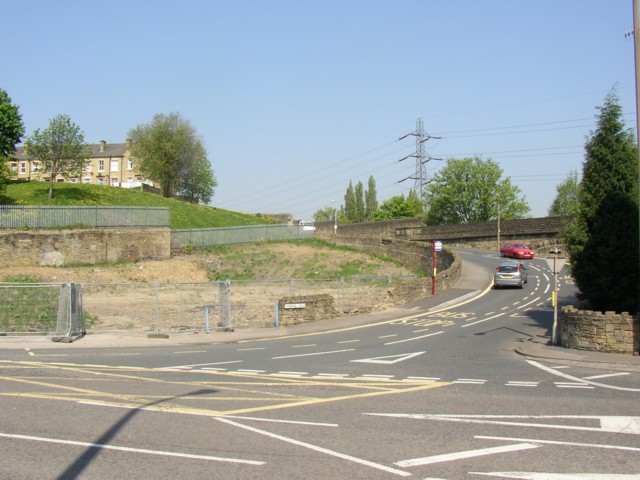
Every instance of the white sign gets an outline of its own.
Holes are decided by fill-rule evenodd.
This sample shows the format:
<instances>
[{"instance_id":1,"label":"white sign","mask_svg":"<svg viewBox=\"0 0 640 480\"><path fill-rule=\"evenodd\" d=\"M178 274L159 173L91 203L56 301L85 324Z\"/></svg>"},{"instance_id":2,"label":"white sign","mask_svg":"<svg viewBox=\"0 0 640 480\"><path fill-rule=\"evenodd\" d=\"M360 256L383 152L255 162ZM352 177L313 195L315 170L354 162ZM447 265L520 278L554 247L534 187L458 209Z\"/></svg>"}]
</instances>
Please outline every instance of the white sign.
<instances>
[{"instance_id":1,"label":"white sign","mask_svg":"<svg viewBox=\"0 0 640 480\"><path fill-rule=\"evenodd\" d=\"M567 260L567 258L565 257L546 257L545 259L548 266L552 273L555 274L559 273L561 271ZM556 269L554 272L554 262L556 265Z\"/></svg>"},{"instance_id":2,"label":"white sign","mask_svg":"<svg viewBox=\"0 0 640 480\"><path fill-rule=\"evenodd\" d=\"M291 303L289 304L285 304L284 307L286 309L298 309L305 308L307 304L303 303Z\"/></svg>"},{"instance_id":3,"label":"white sign","mask_svg":"<svg viewBox=\"0 0 640 480\"><path fill-rule=\"evenodd\" d=\"M441 252L442 250L442 242L440 241L435 241L434 243L434 247L436 252Z\"/></svg>"}]
</instances>

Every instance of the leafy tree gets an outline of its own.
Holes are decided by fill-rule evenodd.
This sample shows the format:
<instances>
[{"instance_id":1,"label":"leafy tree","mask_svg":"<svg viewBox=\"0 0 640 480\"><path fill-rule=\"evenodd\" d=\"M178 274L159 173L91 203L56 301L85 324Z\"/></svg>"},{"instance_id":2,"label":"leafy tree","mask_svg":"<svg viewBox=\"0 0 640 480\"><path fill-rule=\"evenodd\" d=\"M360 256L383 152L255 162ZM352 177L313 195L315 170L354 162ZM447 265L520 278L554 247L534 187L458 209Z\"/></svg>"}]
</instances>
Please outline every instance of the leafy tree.
<instances>
[{"instance_id":1,"label":"leafy tree","mask_svg":"<svg viewBox=\"0 0 640 480\"><path fill-rule=\"evenodd\" d=\"M336 217L337 213L337 209L332 207L327 207L316 211L313 215L313 217L316 222L329 221L333 221Z\"/></svg>"},{"instance_id":2,"label":"leafy tree","mask_svg":"<svg viewBox=\"0 0 640 480\"><path fill-rule=\"evenodd\" d=\"M490 159L485 161L478 157L460 159L448 159L444 168L435 174L425 193L427 208L426 222L430 224L460 224L485 222L497 219L499 210L501 218L506 219L523 218L530 210L524 196L520 197L520 189L516 186L512 185L509 178L501 180L502 170L497 163Z\"/></svg>"},{"instance_id":3,"label":"leafy tree","mask_svg":"<svg viewBox=\"0 0 640 480\"><path fill-rule=\"evenodd\" d=\"M18 106L13 104L10 98L5 90L0 89L0 185L0 191L4 190L7 180L11 173L8 167L7 162L11 156L15 153L15 145L20 142L24 133L24 127Z\"/></svg>"},{"instance_id":4,"label":"leafy tree","mask_svg":"<svg viewBox=\"0 0 640 480\"><path fill-rule=\"evenodd\" d=\"M365 193L365 220L373 220L376 213L378 209L378 204L375 179L370 175L368 182L368 187Z\"/></svg>"},{"instance_id":5,"label":"leafy tree","mask_svg":"<svg viewBox=\"0 0 640 480\"><path fill-rule=\"evenodd\" d=\"M58 176L80 176L85 167L90 154L89 147L85 142L84 135L79 126L72 122L68 115L61 114L50 120L49 127L42 131L37 129L27 138L26 145L30 158L41 160L45 171L49 176L49 186L48 197L50 201L53 197L54 185Z\"/></svg>"},{"instance_id":6,"label":"leafy tree","mask_svg":"<svg viewBox=\"0 0 640 480\"><path fill-rule=\"evenodd\" d=\"M621 108L614 90L605 97L604 106L596 107L599 111L596 130L592 132L585 145L585 159L578 197L580 207L578 216L567 227L563 233L563 238L571 260L572 272L582 298L587 300L592 308L603 311L608 310L636 312L638 310L640 277L639 264L637 148L633 134L624 127Z\"/></svg>"},{"instance_id":7,"label":"leafy tree","mask_svg":"<svg viewBox=\"0 0 640 480\"><path fill-rule=\"evenodd\" d=\"M414 189L411 189L408 194L406 202L410 204L415 211L417 216L422 215L424 211L424 206L422 201Z\"/></svg>"},{"instance_id":8,"label":"leafy tree","mask_svg":"<svg viewBox=\"0 0 640 480\"><path fill-rule=\"evenodd\" d=\"M356 201L355 192L351 181L350 181L346 192L344 198L345 202L343 207L341 210L341 223L350 223L355 221L356 211Z\"/></svg>"},{"instance_id":9,"label":"leafy tree","mask_svg":"<svg viewBox=\"0 0 640 480\"><path fill-rule=\"evenodd\" d=\"M191 162L185 164L181 173L182 182L181 183L180 195L192 203L199 203L208 204L210 201L217 183L205 150L201 144L197 144L195 154Z\"/></svg>"},{"instance_id":10,"label":"leafy tree","mask_svg":"<svg viewBox=\"0 0 640 480\"><path fill-rule=\"evenodd\" d=\"M365 219L365 209L364 194L363 185L361 181L356 184L355 191L355 213L353 221L356 222L363 222Z\"/></svg>"},{"instance_id":11,"label":"leafy tree","mask_svg":"<svg viewBox=\"0 0 640 480\"><path fill-rule=\"evenodd\" d=\"M578 172L572 171L565 180L556 187L557 194L553 202L548 211L548 216L574 216L578 214L580 209L579 198L579 190L580 184L578 180Z\"/></svg>"},{"instance_id":12,"label":"leafy tree","mask_svg":"<svg viewBox=\"0 0 640 480\"><path fill-rule=\"evenodd\" d=\"M420 215L421 211L421 204L418 199L418 204L413 200L405 199L404 195L401 194L393 197L383 202L376 213L375 220L385 220L403 218L412 218Z\"/></svg>"},{"instance_id":13,"label":"leafy tree","mask_svg":"<svg viewBox=\"0 0 640 480\"><path fill-rule=\"evenodd\" d=\"M160 183L161 192L164 197L170 197L178 193L185 193L190 198L200 200L209 199L213 193L213 187L217 185L205 149L197 135L195 128L178 113L172 113L168 115L157 113L149 124L141 124L129 130L128 137L132 142L131 152L137 163L138 168L146 176Z\"/></svg>"}]
</instances>

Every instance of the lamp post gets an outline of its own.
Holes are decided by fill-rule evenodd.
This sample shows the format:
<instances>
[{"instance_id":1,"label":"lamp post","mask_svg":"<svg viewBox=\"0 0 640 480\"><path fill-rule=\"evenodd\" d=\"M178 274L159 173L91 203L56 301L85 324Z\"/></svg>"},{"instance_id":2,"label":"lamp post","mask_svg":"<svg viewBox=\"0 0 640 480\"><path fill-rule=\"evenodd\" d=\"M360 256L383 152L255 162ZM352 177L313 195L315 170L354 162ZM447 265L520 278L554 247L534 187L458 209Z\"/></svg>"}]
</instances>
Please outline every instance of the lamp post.
<instances>
[{"instance_id":1,"label":"lamp post","mask_svg":"<svg viewBox=\"0 0 640 480\"><path fill-rule=\"evenodd\" d=\"M333 225L334 231L334 235L337 235L337 210L335 207L331 207L333 208L333 219L334 227ZM331 204L333 205L335 204L335 200L331 200Z\"/></svg>"},{"instance_id":2,"label":"lamp post","mask_svg":"<svg viewBox=\"0 0 640 480\"><path fill-rule=\"evenodd\" d=\"M557 276L559 272L563 267L566 261L566 258L559 258L558 256L562 251L558 248L554 248L549 251L553 256L553 258L546 257L547 264L552 271L554 279L554 285L552 295L552 304L554 308L553 325L551 335L552 345L558 345L557 331L558 319L557 306L558 302L557 299L558 287Z\"/></svg>"}]
</instances>

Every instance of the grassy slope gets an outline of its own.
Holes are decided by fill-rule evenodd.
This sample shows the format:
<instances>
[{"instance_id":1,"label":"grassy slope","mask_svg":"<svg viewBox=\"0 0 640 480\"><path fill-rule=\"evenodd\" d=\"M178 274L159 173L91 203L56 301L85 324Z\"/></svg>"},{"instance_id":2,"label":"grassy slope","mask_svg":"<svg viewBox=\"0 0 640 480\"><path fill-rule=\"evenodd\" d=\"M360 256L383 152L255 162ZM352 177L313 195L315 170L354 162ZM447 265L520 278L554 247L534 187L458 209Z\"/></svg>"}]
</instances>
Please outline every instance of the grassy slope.
<instances>
[{"instance_id":1,"label":"grassy slope","mask_svg":"<svg viewBox=\"0 0 640 480\"><path fill-rule=\"evenodd\" d=\"M25 205L29 206L46 205L69 206L137 206L166 207L170 208L171 229L223 227L273 223L269 218L251 214L240 213L208 206L193 204L131 189L86 184L56 183L54 187L54 198L50 201L48 197L49 182L34 181L30 182L15 181L8 184L6 190L0 196L0 204L9 205Z\"/></svg>"}]
</instances>

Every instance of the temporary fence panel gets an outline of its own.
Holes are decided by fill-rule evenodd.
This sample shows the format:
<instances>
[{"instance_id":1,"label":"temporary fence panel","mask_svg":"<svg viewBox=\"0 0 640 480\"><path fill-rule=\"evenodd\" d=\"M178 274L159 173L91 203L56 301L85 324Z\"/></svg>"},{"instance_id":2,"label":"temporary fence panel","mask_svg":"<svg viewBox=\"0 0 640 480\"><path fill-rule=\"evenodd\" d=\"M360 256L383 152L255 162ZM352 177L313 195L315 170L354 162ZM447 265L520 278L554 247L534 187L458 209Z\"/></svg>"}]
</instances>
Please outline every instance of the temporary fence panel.
<instances>
[{"instance_id":1,"label":"temporary fence panel","mask_svg":"<svg viewBox=\"0 0 640 480\"><path fill-rule=\"evenodd\" d=\"M57 333L57 323L59 306L63 284L45 283L0 283L0 335L41 335Z\"/></svg>"},{"instance_id":2,"label":"temporary fence panel","mask_svg":"<svg viewBox=\"0 0 640 480\"><path fill-rule=\"evenodd\" d=\"M84 314L82 303L82 286L74 283L66 283L61 286L56 321L56 334L69 337L76 336L85 333Z\"/></svg>"}]
</instances>

